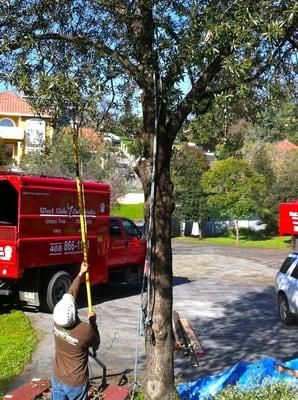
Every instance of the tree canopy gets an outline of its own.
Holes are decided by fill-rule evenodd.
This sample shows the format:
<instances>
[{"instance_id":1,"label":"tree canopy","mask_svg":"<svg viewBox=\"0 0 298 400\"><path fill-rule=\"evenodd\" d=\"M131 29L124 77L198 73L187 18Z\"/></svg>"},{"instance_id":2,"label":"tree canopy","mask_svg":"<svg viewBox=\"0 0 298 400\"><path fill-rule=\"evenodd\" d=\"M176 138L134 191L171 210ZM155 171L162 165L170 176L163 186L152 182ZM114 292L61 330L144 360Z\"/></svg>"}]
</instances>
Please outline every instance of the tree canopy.
<instances>
[{"instance_id":1,"label":"tree canopy","mask_svg":"<svg viewBox=\"0 0 298 400\"><path fill-rule=\"evenodd\" d=\"M231 219L236 221L235 227L237 240L239 240L238 219L257 214L261 210L265 192L265 185L263 176L255 172L246 161L229 158L228 159L216 162L212 169L204 173L202 180L202 186L204 190L208 195L208 202L210 206L216 208L220 216L224 218Z\"/></svg>"},{"instance_id":2,"label":"tree canopy","mask_svg":"<svg viewBox=\"0 0 298 400\"><path fill-rule=\"evenodd\" d=\"M206 196L203 192L201 185L201 178L203 174L208 168L208 164L202 151L195 147L191 147L186 145L179 149L175 149L172 158L171 166L172 178L174 185L174 196L176 207L175 214L185 220L201 222L207 215L207 201Z\"/></svg>"}]
</instances>

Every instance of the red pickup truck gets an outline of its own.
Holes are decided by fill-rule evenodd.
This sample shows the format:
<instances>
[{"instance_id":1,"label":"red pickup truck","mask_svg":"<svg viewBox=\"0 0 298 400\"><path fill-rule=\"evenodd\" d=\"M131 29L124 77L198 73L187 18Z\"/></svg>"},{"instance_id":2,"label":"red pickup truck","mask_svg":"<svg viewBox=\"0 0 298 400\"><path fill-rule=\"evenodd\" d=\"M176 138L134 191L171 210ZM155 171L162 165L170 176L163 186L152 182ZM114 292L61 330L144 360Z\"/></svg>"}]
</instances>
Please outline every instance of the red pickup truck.
<instances>
[{"instance_id":1,"label":"red pickup truck","mask_svg":"<svg viewBox=\"0 0 298 400\"><path fill-rule=\"evenodd\" d=\"M21 304L32 306L51 311L67 289L76 273L83 258L76 184L74 180L56 178L29 176L5 172L0 174L0 296L15 295ZM129 219L110 216L110 187L106 183L83 182L85 201L90 281L92 285L118 280L125 281L140 279L142 275L146 249L146 242L140 229Z\"/></svg>"}]
</instances>

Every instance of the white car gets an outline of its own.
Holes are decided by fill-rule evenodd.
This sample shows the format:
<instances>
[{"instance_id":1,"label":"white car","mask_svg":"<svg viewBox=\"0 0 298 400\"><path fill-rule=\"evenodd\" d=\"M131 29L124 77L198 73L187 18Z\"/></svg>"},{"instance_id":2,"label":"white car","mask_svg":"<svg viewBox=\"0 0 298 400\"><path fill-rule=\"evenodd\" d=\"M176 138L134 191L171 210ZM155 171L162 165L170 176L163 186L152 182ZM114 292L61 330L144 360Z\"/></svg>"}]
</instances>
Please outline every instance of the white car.
<instances>
[{"instance_id":1,"label":"white car","mask_svg":"<svg viewBox=\"0 0 298 400\"><path fill-rule=\"evenodd\" d=\"M121 138L118 136L112 133L106 133L104 136L104 141L109 144L116 146L121 146Z\"/></svg>"},{"instance_id":2,"label":"white car","mask_svg":"<svg viewBox=\"0 0 298 400\"><path fill-rule=\"evenodd\" d=\"M293 323L297 320L298 314L298 252L291 252L283 263L280 269L276 276L276 288L278 308L278 312L280 319L284 324L288 325Z\"/></svg>"}]
</instances>

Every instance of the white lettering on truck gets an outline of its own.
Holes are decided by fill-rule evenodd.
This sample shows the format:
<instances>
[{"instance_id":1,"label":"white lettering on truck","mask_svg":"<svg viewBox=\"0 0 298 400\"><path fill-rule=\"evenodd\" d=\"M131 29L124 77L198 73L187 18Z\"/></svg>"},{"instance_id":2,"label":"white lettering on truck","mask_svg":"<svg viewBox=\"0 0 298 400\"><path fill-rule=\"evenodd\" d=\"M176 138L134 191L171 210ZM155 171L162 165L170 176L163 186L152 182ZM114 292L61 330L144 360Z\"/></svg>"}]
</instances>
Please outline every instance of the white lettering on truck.
<instances>
[{"instance_id":1,"label":"white lettering on truck","mask_svg":"<svg viewBox=\"0 0 298 400\"><path fill-rule=\"evenodd\" d=\"M7 246L0 246L0 259L4 261L8 261L12 259L12 252L13 250L11 246L9 245L5 245Z\"/></svg>"}]
</instances>

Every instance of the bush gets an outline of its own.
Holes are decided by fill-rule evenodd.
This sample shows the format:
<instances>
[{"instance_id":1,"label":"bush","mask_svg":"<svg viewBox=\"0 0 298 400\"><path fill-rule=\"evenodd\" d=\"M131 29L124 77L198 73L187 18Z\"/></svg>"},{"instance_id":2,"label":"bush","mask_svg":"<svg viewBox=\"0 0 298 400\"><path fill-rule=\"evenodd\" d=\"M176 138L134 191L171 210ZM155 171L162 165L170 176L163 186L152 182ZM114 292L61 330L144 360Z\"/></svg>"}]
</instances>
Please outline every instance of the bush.
<instances>
[{"instance_id":1,"label":"bush","mask_svg":"<svg viewBox=\"0 0 298 400\"><path fill-rule=\"evenodd\" d=\"M276 383L261 387L256 390L251 390L244 392L237 386L230 386L228 387L218 395L214 397L214 400L293 400L298 399L298 387L294 386L284 383Z\"/></svg>"}]
</instances>

